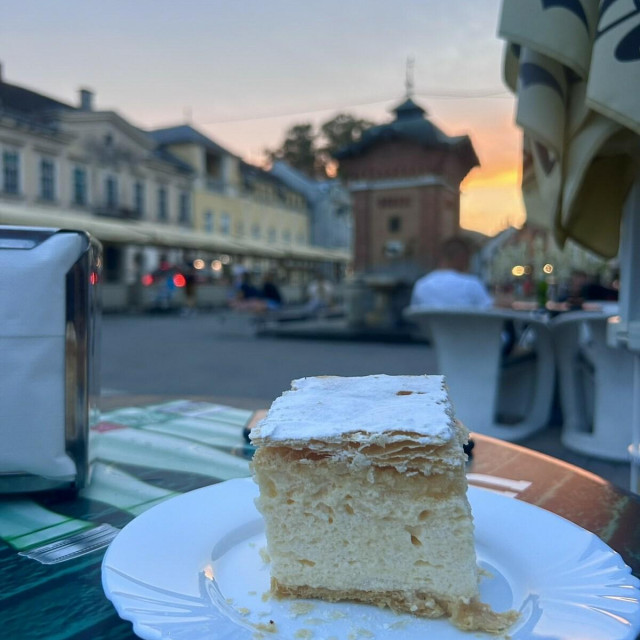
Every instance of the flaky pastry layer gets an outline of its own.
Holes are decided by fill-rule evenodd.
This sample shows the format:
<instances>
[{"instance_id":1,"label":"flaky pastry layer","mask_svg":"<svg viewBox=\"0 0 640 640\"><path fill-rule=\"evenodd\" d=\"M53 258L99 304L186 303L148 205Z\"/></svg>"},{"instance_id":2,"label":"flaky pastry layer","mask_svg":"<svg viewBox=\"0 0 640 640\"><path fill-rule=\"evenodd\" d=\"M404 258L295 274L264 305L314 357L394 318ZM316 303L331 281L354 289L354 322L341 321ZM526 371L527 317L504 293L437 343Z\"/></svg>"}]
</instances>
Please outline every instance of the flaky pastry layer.
<instances>
[{"instance_id":1,"label":"flaky pastry layer","mask_svg":"<svg viewBox=\"0 0 640 640\"><path fill-rule=\"evenodd\" d=\"M399 613L408 613L421 617L432 618L449 617L452 624L465 631L477 631L497 634L506 631L518 618L518 613L514 611L496 613L487 605L480 602L476 599L467 602L459 600L450 600L422 591L374 591L352 590L345 591L305 586L290 586L281 584L273 577L271 583L271 593L277 598L294 598L307 599L316 598L331 602L350 601L363 603L391 609Z\"/></svg>"}]
</instances>

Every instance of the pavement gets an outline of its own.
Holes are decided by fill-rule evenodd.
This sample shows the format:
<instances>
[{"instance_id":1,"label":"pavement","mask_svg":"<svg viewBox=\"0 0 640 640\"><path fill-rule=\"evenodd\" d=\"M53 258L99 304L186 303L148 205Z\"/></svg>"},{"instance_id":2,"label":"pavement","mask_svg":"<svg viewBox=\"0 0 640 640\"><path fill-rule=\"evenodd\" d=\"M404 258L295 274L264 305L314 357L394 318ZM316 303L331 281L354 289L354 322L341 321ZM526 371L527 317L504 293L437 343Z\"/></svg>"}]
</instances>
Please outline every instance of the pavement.
<instances>
[{"instance_id":1,"label":"pavement","mask_svg":"<svg viewBox=\"0 0 640 640\"><path fill-rule=\"evenodd\" d=\"M395 375L417 375L437 372L437 361L432 347L421 338L406 331L355 331L348 327L344 318L306 320L256 325L251 318L221 311L212 311L187 316L171 315L105 315L102 324L101 372L103 395L215 396L231 399L238 406L251 409L265 408L288 387L293 378L318 375L366 375L376 373ZM611 462L573 452L562 444L560 424L552 424L543 431L519 443L540 452L563 460L596 474L627 490L630 485L630 463Z\"/></svg>"},{"instance_id":2,"label":"pavement","mask_svg":"<svg viewBox=\"0 0 640 640\"><path fill-rule=\"evenodd\" d=\"M356 342L407 344L426 344L426 340L416 331L406 327L395 329L359 328L350 327L344 317L335 317L333 318L311 318L299 321L275 322L269 322L258 328L257 333L260 337L272 337L294 339L330 340Z\"/></svg>"}]
</instances>

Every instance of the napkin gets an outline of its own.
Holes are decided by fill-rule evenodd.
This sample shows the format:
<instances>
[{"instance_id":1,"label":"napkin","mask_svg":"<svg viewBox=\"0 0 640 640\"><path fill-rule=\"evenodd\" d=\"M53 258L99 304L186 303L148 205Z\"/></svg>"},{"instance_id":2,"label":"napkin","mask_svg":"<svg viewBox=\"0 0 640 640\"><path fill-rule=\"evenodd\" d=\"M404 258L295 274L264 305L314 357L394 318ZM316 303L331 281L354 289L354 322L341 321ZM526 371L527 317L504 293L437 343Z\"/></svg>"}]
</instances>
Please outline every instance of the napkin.
<instances>
[{"instance_id":1,"label":"napkin","mask_svg":"<svg viewBox=\"0 0 640 640\"><path fill-rule=\"evenodd\" d=\"M86 242L80 234L59 232L53 234L31 248L0 248L0 442L0 473L27 473L54 479L73 480L76 473L75 463L65 452L65 362L66 274L86 248Z\"/></svg>"}]
</instances>

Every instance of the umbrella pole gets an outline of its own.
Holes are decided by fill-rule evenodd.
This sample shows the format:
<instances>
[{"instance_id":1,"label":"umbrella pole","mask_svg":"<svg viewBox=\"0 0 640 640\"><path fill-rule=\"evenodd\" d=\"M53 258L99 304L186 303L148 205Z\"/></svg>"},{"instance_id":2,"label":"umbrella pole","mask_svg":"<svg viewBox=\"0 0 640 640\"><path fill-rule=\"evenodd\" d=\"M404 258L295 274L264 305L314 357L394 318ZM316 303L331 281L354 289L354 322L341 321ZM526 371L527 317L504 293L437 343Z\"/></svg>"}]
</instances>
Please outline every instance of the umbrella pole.
<instances>
[{"instance_id":1,"label":"umbrella pole","mask_svg":"<svg viewBox=\"0 0 640 640\"><path fill-rule=\"evenodd\" d=\"M634 354L634 393L632 421L632 442L630 446L631 463L630 486L632 491L640 494L640 353Z\"/></svg>"},{"instance_id":2,"label":"umbrella pole","mask_svg":"<svg viewBox=\"0 0 640 640\"><path fill-rule=\"evenodd\" d=\"M629 349L633 353L634 361L633 387L632 438L629 449L631 457L631 490L640 494L640 177L638 175L626 202L623 214L619 257L620 265L620 289L619 293L620 313L620 320L613 325L612 346Z\"/></svg>"}]
</instances>

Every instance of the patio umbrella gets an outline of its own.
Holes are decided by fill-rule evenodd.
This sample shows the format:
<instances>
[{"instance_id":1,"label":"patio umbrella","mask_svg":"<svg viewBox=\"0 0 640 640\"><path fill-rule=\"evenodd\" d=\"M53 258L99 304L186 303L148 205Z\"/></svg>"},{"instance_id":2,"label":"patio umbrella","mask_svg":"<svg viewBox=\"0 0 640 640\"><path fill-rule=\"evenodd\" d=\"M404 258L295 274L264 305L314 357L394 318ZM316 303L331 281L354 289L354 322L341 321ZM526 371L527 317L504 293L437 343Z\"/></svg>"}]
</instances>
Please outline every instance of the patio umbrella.
<instances>
[{"instance_id":1,"label":"patio umbrella","mask_svg":"<svg viewBox=\"0 0 640 640\"><path fill-rule=\"evenodd\" d=\"M621 274L620 306L621 318L618 331L612 333L612 343L618 340L636 352L635 385L640 399L640 235L640 0L503 0L498 34L506 41L504 68L505 81L517 97L516 123L524 130L522 191L528 218L550 224L561 247L568 238L606 258L619 255ZM634 418L635 441L640 441L640 400Z\"/></svg>"},{"instance_id":2,"label":"patio umbrella","mask_svg":"<svg viewBox=\"0 0 640 640\"><path fill-rule=\"evenodd\" d=\"M618 252L622 211L637 174L640 127L640 4L631 0L504 0L498 33L507 41L504 73L506 83L518 97L516 121L523 129L523 195L528 217L552 223L560 246L569 238L605 257L614 257Z\"/></svg>"}]
</instances>

